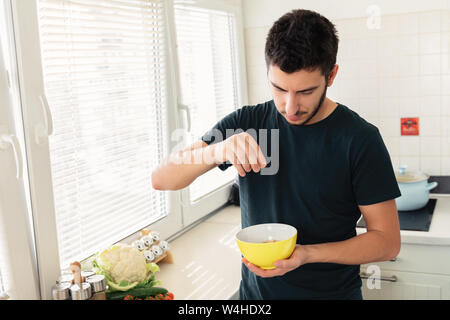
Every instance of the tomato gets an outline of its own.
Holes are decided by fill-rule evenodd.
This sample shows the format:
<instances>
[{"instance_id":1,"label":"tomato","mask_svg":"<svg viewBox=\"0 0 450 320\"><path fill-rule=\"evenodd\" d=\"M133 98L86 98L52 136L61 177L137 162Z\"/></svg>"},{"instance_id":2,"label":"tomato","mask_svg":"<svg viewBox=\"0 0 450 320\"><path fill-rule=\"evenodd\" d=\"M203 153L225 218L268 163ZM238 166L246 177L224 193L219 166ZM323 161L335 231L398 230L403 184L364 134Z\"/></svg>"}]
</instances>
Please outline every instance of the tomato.
<instances>
[{"instance_id":1,"label":"tomato","mask_svg":"<svg viewBox=\"0 0 450 320\"><path fill-rule=\"evenodd\" d=\"M168 295L171 299L172 300L174 300L174 294L171 292L169 292Z\"/></svg>"}]
</instances>

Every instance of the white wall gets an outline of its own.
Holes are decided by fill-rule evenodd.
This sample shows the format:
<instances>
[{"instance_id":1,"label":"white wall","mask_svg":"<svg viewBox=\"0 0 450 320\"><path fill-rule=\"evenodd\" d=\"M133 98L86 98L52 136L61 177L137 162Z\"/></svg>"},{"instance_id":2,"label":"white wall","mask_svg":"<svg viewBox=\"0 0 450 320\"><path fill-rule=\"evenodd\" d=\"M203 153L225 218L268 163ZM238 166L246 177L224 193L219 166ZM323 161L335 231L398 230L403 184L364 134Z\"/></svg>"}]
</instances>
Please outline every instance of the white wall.
<instances>
[{"instance_id":1,"label":"white wall","mask_svg":"<svg viewBox=\"0 0 450 320\"><path fill-rule=\"evenodd\" d=\"M337 27L340 39L338 58L340 70L335 82L328 95L332 99L348 106L374 125L378 127L388 148L394 165L407 164L410 168L423 171L433 175L450 175L450 0L420 1L325 1L302 1L302 7L316 11L329 18ZM264 55L265 37L273 22L285 13L298 7L298 1L252 0L243 0L249 97L249 104L255 104L272 99L267 83ZM400 121L401 117L419 117L420 136L400 136ZM368 25L369 15L366 11L374 3L381 12L379 28Z\"/></svg>"},{"instance_id":2,"label":"white wall","mask_svg":"<svg viewBox=\"0 0 450 320\"><path fill-rule=\"evenodd\" d=\"M445 9L450 9L450 0L430 0L426 1L422 0L337 0L339 1L328 0L242 0L245 22L244 24L246 28L264 27L270 25L285 13L293 9L307 9L317 11L331 20L363 17L367 15L366 11L369 6L376 5L380 7L382 14L390 14L418 12ZM231 1L239 1L237 0L228 0Z\"/></svg>"}]
</instances>

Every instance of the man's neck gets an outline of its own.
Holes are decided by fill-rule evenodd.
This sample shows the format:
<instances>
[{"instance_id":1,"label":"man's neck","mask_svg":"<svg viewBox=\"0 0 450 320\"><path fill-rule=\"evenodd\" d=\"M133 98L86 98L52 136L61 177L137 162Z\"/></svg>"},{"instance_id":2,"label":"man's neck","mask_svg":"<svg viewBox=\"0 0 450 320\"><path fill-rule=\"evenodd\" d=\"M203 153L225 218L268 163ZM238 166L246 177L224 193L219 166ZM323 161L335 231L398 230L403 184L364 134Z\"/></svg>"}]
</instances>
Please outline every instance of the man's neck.
<instances>
[{"instance_id":1,"label":"man's neck","mask_svg":"<svg viewBox=\"0 0 450 320\"><path fill-rule=\"evenodd\" d=\"M327 98L325 98L322 105L316 115L311 119L310 119L306 125L310 125L320 121L326 118L337 108L338 104L331 100Z\"/></svg>"}]
</instances>

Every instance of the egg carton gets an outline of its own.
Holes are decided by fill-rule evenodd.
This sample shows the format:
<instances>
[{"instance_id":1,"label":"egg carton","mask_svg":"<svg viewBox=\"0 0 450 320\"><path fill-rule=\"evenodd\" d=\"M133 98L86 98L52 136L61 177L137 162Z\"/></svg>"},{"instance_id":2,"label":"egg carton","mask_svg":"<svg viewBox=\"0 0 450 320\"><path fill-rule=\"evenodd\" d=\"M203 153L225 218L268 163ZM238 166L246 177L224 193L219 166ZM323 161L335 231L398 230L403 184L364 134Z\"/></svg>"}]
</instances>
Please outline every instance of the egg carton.
<instances>
[{"instance_id":1,"label":"egg carton","mask_svg":"<svg viewBox=\"0 0 450 320\"><path fill-rule=\"evenodd\" d=\"M132 245L142 252L148 263L173 263L173 257L170 251L170 246L168 242L160 239L160 235L159 232L146 229L141 230L141 235L140 239L133 242Z\"/></svg>"}]
</instances>

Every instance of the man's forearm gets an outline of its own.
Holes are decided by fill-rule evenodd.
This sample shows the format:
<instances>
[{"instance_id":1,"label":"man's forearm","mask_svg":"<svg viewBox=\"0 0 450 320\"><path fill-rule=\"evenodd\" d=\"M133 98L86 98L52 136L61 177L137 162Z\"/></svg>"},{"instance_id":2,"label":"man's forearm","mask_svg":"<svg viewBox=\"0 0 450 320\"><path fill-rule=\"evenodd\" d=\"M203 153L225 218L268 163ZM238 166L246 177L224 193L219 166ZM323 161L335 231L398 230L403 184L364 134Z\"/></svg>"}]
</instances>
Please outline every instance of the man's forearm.
<instances>
[{"instance_id":1,"label":"man's forearm","mask_svg":"<svg viewBox=\"0 0 450 320\"><path fill-rule=\"evenodd\" d=\"M197 177L217 166L214 160L214 152L215 145L209 145L209 146L175 152L168 156L152 174L152 183L154 188L158 190L178 190L186 187L192 183Z\"/></svg>"},{"instance_id":2,"label":"man's forearm","mask_svg":"<svg viewBox=\"0 0 450 320\"><path fill-rule=\"evenodd\" d=\"M356 265L379 261L384 261L392 259L397 255L399 250L393 245L393 241L380 231L373 230L343 241L309 245L303 245L305 255L305 259L304 263L314 263L319 262L334 263L350 265Z\"/></svg>"}]
</instances>

